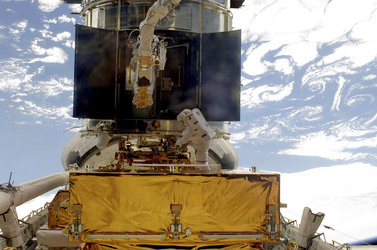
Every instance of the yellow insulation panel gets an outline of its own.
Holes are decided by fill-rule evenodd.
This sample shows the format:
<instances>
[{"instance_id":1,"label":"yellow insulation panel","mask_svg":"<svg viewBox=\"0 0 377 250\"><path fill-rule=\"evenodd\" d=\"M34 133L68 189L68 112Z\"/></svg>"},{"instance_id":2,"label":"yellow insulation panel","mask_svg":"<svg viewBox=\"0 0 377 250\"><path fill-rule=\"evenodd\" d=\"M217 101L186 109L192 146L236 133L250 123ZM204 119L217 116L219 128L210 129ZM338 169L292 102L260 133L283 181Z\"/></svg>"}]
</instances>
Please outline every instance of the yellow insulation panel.
<instances>
[{"instance_id":1,"label":"yellow insulation panel","mask_svg":"<svg viewBox=\"0 0 377 250\"><path fill-rule=\"evenodd\" d=\"M273 222L278 225L279 215L279 174L231 174L219 176L215 175L183 175L178 174L170 175L157 174L149 175L144 174L106 173L97 174L89 173L70 173L70 207L79 205L79 213L70 213L70 222L71 226L77 219L82 226L79 239L75 239L70 233L70 241L93 242L120 241L154 243L152 242L163 243L190 244L194 242L230 242L271 241L280 239L278 233L272 235L267 233L267 224ZM122 239L107 239L91 238L90 235L159 235L160 233L166 235L161 239L131 239L126 236ZM214 235L220 235L253 235L258 234L262 236L257 239L222 239L207 239L204 235ZM179 240L171 240L170 225L174 219L179 219L182 226L182 232ZM173 203L181 205L182 209L178 217L174 217L170 208ZM193 233L188 236L184 234L187 227Z\"/></svg>"},{"instance_id":2,"label":"yellow insulation panel","mask_svg":"<svg viewBox=\"0 0 377 250\"><path fill-rule=\"evenodd\" d=\"M49 207L48 208L48 228L51 229L63 229L68 226L69 222L69 191L67 190L59 190L55 197L54 198L50 203Z\"/></svg>"},{"instance_id":3,"label":"yellow insulation panel","mask_svg":"<svg viewBox=\"0 0 377 250\"><path fill-rule=\"evenodd\" d=\"M88 245L85 245L85 250L105 250L122 249L143 250L149 250L156 249L156 247L143 245L139 246L134 244L120 243L118 241L118 244L104 244L92 243L88 243ZM234 244L227 246L214 246L217 248L213 248L211 249L232 250L257 250L261 249L256 246L255 246L248 244L240 243L242 244ZM197 250L199 246L189 246L184 248L187 250ZM173 247L169 248L169 247L160 248L158 249L171 250L175 250L178 248ZM203 245L199 247L206 247L204 246Z\"/></svg>"}]
</instances>

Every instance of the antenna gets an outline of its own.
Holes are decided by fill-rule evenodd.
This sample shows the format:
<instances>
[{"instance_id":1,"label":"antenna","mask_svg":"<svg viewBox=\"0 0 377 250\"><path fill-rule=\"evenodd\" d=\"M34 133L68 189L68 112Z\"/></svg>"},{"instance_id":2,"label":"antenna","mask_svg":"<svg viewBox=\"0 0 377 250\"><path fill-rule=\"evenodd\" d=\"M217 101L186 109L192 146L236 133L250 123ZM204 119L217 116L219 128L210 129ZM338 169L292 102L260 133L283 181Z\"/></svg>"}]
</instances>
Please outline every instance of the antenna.
<instances>
[{"instance_id":1,"label":"antenna","mask_svg":"<svg viewBox=\"0 0 377 250\"><path fill-rule=\"evenodd\" d=\"M12 187L11 180L12 176L12 172L10 172L10 174L8 182L7 187L10 188Z\"/></svg>"}]
</instances>

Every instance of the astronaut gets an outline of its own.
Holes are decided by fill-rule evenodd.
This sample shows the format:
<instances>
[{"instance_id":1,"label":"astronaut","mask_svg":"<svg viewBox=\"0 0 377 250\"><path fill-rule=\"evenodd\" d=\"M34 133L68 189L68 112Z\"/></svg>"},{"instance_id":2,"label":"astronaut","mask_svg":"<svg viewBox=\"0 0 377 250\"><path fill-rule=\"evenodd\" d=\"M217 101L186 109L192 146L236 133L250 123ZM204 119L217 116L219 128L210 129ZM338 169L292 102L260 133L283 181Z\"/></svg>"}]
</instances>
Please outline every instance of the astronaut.
<instances>
[{"instance_id":1,"label":"astronaut","mask_svg":"<svg viewBox=\"0 0 377 250\"><path fill-rule=\"evenodd\" d=\"M194 110L185 109L177 116L177 120L185 127L180 138L178 138L176 142L176 146L181 146L190 142L195 150L196 162L198 164L207 164L208 158L208 153L210 141L216 134L216 133L208 124L206 120L203 115L199 109L192 109Z\"/></svg>"}]
</instances>

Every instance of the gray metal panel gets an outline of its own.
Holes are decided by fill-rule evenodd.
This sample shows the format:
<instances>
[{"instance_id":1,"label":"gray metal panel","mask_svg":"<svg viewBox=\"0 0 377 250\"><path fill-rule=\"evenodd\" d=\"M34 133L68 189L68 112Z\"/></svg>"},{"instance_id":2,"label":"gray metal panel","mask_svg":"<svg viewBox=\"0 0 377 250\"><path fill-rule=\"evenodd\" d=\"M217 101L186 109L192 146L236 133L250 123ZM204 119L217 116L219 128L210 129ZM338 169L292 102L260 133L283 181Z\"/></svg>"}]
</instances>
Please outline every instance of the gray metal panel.
<instances>
[{"instance_id":1,"label":"gray metal panel","mask_svg":"<svg viewBox=\"0 0 377 250\"><path fill-rule=\"evenodd\" d=\"M115 48L116 38L116 31L97 29L79 25L76 25L75 69L75 78L74 99L73 116L79 118L90 118L113 119L115 110L115 74L116 52Z\"/></svg>"},{"instance_id":2,"label":"gray metal panel","mask_svg":"<svg viewBox=\"0 0 377 250\"><path fill-rule=\"evenodd\" d=\"M80 0L64 0L65 3L72 4L81 4L82 1Z\"/></svg>"},{"instance_id":3,"label":"gray metal panel","mask_svg":"<svg viewBox=\"0 0 377 250\"><path fill-rule=\"evenodd\" d=\"M243 4L245 0L231 0L231 3L230 8L238 8L242 7Z\"/></svg>"},{"instance_id":4,"label":"gray metal panel","mask_svg":"<svg viewBox=\"0 0 377 250\"><path fill-rule=\"evenodd\" d=\"M230 12L226 10L227 2L226 0L207 1L205 0L196 1L198 0L182 0L181 3L156 25L156 30L176 30L196 32L201 33L228 31L231 26L231 20L232 20ZM111 1L107 1L89 1L84 7L84 15L91 15L91 18L85 17L89 20L98 20L98 27L109 29L116 29L117 25L117 4L111 4ZM153 1L133 1L129 2L121 2L121 10L120 25L121 29L133 29L138 28L140 23L145 17L149 8L153 3ZM101 9L98 11L93 11L97 8ZM94 25L89 23L88 23L88 25Z\"/></svg>"},{"instance_id":5,"label":"gray metal panel","mask_svg":"<svg viewBox=\"0 0 377 250\"><path fill-rule=\"evenodd\" d=\"M133 91L126 88L126 72L131 58L132 49L128 44L128 30L119 31L119 60L116 66L116 31L93 28L78 25L76 36L75 82L73 116L79 118L124 120L137 119L164 119L173 120L182 109L195 107L197 102L196 90L199 83L199 70L197 66L199 51L199 34L195 33L176 31L156 31L156 33L164 37L169 37L172 47L168 46L166 67L156 79L156 85L154 93L155 104L147 109L137 109L132 103ZM164 79L173 83L171 89L164 89L162 86ZM117 76L115 76L118 64Z\"/></svg>"},{"instance_id":6,"label":"gray metal panel","mask_svg":"<svg viewBox=\"0 0 377 250\"><path fill-rule=\"evenodd\" d=\"M215 33L205 33L202 37L202 54L201 77L201 109L208 121L240 121L240 66L241 38L241 30L236 31Z\"/></svg>"}]
</instances>

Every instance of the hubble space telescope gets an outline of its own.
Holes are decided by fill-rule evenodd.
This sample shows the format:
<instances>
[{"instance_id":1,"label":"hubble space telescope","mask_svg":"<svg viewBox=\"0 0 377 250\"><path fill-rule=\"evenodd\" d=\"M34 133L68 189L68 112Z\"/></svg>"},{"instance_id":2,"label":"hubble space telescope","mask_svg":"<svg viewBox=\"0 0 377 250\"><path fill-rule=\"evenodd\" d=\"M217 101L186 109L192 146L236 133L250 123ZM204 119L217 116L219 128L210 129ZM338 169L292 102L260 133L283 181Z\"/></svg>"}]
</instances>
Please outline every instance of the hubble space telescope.
<instances>
[{"instance_id":1,"label":"hubble space telescope","mask_svg":"<svg viewBox=\"0 0 377 250\"><path fill-rule=\"evenodd\" d=\"M230 8L240 8L245 0L63 0L67 3L81 3L84 25L76 25L74 80L73 117L81 119L84 124L63 150L62 161L65 172L16 186L5 184L0 187L0 226L4 240L0 242L1 248L20 249L232 249L296 249L300 247L314 249L336 249L313 237L324 216L305 209L300 229L287 222L280 214L280 174L236 170L238 162L236 151L229 141L229 122L240 120L240 91L241 31L232 29L232 16ZM66 185L65 189L59 191L49 205L19 221L15 207L61 185Z\"/></svg>"},{"instance_id":2,"label":"hubble space telescope","mask_svg":"<svg viewBox=\"0 0 377 250\"><path fill-rule=\"evenodd\" d=\"M229 121L238 121L240 117L240 31L231 31L231 14L227 7L228 1L157 1L121 1L117 4L108 4L112 1L88 1L82 10L85 26L76 25L75 72L75 83L73 116L84 120L85 128L73 138L64 149L62 161L66 170L75 163L80 168L87 164L102 165L112 159L120 139L125 136L134 153L145 152L146 148L152 148L161 155L160 159L154 154L154 163L173 162L164 156L174 145L181 133L182 128L176 118L185 109L199 109L216 135L210 143L209 150L209 164L221 164L222 168L233 169L237 166L237 154L228 139L228 129ZM239 7L242 2L236 1L232 5ZM169 158L175 158L170 153ZM189 144L189 150L193 150Z\"/></svg>"}]
</instances>

